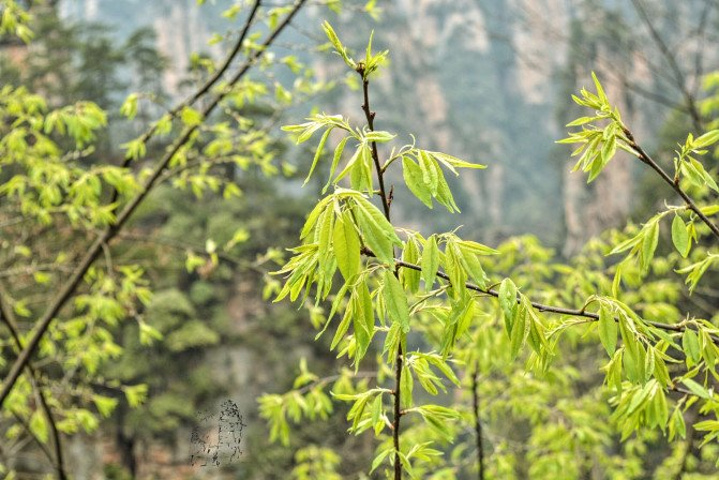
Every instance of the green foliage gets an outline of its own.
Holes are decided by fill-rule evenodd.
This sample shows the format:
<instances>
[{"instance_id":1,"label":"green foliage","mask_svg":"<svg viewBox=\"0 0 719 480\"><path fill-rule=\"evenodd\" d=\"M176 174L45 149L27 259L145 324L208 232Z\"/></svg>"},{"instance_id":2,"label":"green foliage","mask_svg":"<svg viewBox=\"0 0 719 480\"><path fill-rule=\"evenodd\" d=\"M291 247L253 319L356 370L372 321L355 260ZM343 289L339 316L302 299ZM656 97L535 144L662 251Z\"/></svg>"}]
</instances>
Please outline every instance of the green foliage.
<instances>
[{"instance_id":1,"label":"green foliage","mask_svg":"<svg viewBox=\"0 0 719 480\"><path fill-rule=\"evenodd\" d=\"M210 60L202 65L210 68L193 88L200 93L168 112L157 112L164 101L159 81L166 62L149 45L153 38L139 31L123 45L115 46L106 35L97 35L92 27L63 25L51 8L38 7L33 27L39 33L37 55L29 54L22 68L3 60L0 94L0 245L0 299L3 387L14 381L1 409L3 445L13 451L34 437L54 465L54 423L59 433L94 432L102 423L117 430L126 442L172 438L180 427L194 422L197 409L217 396L225 385L204 367L195 367L211 346L240 341L229 333L230 320L222 307L231 296L235 270L260 271L262 263L278 258L276 254L258 255L268 246L250 238L266 226L253 218L258 208L240 197L245 190L254 199L268 196L265 178L292 171L274 160L280 145L270 137L265 116L278 113L271 89L261 81L240 76L236 82L208 82L220 64ZM268 47L257 45L248 50L248 67L269 70L287 64L304 78L284 90L285 96L298 101L329 87L312 81L311 73L295 59L259 60ZM31 18L14 2L1 2L2 34L23 34ZM286 204L299 204L270 198L263 208L273 208L274 241L292 225ZM35 333L42 332L35 351L30 351L30 362L13 381L5 376ZM122 105L116 104L118 90L135 89ZM290 10L273 9L275 20L285 21ZM114 138L122 138L127 162L123 162ZM42 327L40 318L56 304L57 310ZM39 395L46 396L48 407L38 408ZM212 101L222 113L210 117ZM120 123L115 110L132 123ZM213 216L222 209L224 218Z\"/></svg>"},{"instance_id":2,"label":"green foliage","mask_svg":"<svg viewBox=\"0 0 719 480\"><path fill-rule=\"evenodd\" d=\"M368 107L368 75L360 62L354 61L328 22L323 28L336 52L363 79L367 126L354 128L342 116L316 115L303 124L284 127L301 143L324 130L309 176L320 170L321 154L333 129L344 131L329 168L329 182L336 190L322 198L307 218L299 238L304 242L279 272L287 279L275 300L308 298L314 290L316 306L329 299L333 305L318 337L328 328L335 313L342 317L329 347L353 359L357 370L374 343L384 342L374 383L346 393L331 390L334 399L352 404L347 416L352 434L373 430L380 443L370 471L400 463L409 478L456 478L465 468L436 446L454 442L458 424L474 422L465 405L448 394L448 384L466 388L472 375L481 376L480 387L473 386L470 395L500 399L480 415L530 424L529 452L523 455L524 467L498 443L489 461L490 471L513 479L511 472L523 471L531 478L580 478L584 472L601 470L607 478L637 478L642 472L641 451L657 441L656 430L672 441L688 435L684 417L692 407L705 419L693 424L706 446L719 438L719 404L713 391L719 340L716 321L681 314L676 300L682 288L665 276L686 275L690 295L718 256L702 244L712 228L706 216L716 213L715 206L694 203L683 187L716 190L714 179L696 159L719 138L714 130L695 138L690 135L677 154L673 181L639 146L593 74L596 94L584 89L574 102L594 112L567 125L583 127L559 143L580 144L572 155L581 155L575 169L587 172L589 183L597 177L621 148L657 171L686 203L655 214L638 230L630 225L625 232L610 232L608 240L594 240L570 265L546 264L552 256L528 239L511 240L494 248L460 238L454 231L425 237L414 231L391 224L382 179L395 160L401 159L403 178L411 193L430 209L435 199L452 211L458 210L440 168L484 168L445 154L418 149L412 144L392 151L382 164L376 145L392 142L395 134L370 130L374 114ZM603 367L604 387L590 390L577 402L569 390L581 367L596 369L596 361L583 358L598 345L610 357ZM274 438L289 441L289 426L281 413L298 398L294 393L262 396L263 414L271 423ZM348 139L356 141L354 152L341 168ZM333 298L332 286L338 264L343 280ZM615 435L622 439L616 457L605 446L616 443ZM605 255L627 254L619 263L607 263ZM662 234L662 219L673 218L666 237ZM426 395L439 397L450 405L426 402ZM369 201L379 195L385 214ZM665 254L664 238L678 252ZM515 361L525 361L526 373L516 370ZM388 375L396 378L394 388L385 387ZM312 386L328 383L305 376ZM467 447L463 439L454 448L458 452ZM399 409L402 424L388 403ZM350 190L340 183L348 176ZM577 310L557 305L582 305ZM294 407L299 417L309 413Z\"/></svg>"}]
</instances>

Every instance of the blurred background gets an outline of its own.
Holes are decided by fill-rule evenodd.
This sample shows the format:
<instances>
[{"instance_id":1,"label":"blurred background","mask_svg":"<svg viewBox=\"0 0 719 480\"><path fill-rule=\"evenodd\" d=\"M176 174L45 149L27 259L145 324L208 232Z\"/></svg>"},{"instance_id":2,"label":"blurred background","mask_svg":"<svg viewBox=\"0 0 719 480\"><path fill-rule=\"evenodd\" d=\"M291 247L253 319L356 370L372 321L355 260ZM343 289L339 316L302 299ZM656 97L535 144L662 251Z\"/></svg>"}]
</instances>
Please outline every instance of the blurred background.
<instances>
[{"instance_id":1,"label":"blurred background","mask_svg":"<svg viewBox=\"0 0 719 480\"><path fill-rule=\"evenodd\" d=\"M165 336L152 349L140 343L134 326L119 328L126 354L102 367L104 379L148 384L148 402L134 410L121 403L94 433L71 436L67 443L67 461L76 478L287 478L296 450L314 443L332 446L343 458L342 471L350 478L365 470L374 448L370 437L348 437L342 410L323 422L297 425L289 448L267 443L267 425L259 418L256 397L265 392L284 392L290 388L301 358L307 358L316 370L331 375L341 364L328 353L325 342L315 343L311 319L320 312L262 299L268 272L282 249L294 245L306 214L319 197L323 176L300 188L313 154L288 142L278 127L299 122L313 109L362 121L361 97L340 59L325 48L321 24L327 18L348 47L360 52L373 29L375 49L390 49L390 62L373 86L376 128L395 132L408 144L414 135L419 145L490 166L487 170L451 179L461 214L451 216L439 208L430 215L398 185L393 206L395 223L428 233L461 227L461 236L494 245L511 236L532 234L562 259L577 253L589 238L633 219L642 220L659 200L655 180L638 162L622 152L598 180L587 186L584 175L572 175L568 149L554 143L565 135L565 124L581 114L570 95L591 84L590 72L594 70L640 143L665 162L686 133L706 129L700 104L704 74L719 69L719 2L707 0L400 0L376 3L375 16L365 13L366 2L347 2L341 15L314 4L303 10L272 48L277 57L291 55L300 66L265 70L255 78L291 90L299 79L325 84L287 107L272 101L253 105L252 118L270 122L276 156L270 178L250 170L235 174L244 195L229 202L161 187L142 208L123 247L139 258L154 258L158 263L148 272L155 294L143 317ZM203 79L203 61L220 58L229 47L225 37L241 26L245 8L232 18L222 13L239 2L216 0L199 5L195 0L58 0L36 11L36 39L32 44L0 43L0 84L26 85L60 106L81 99L94 101L109 112L109 126L94 155L119 163L124 153L117 147L144 131L144 125L191 92ZM229 398L240 408L243 425L240 459L217 467L191 465L192 436L204 411L216 411ZM206 237L225 242L239 234L237 248L216 265L190 272L186 269L187 251L204 250ZM122 120L118 110L131 91L153 96L132 123ZM29 446L19 451L13 462L29 471L41 464L39 451Z\"/></svg>"}]
</instances>

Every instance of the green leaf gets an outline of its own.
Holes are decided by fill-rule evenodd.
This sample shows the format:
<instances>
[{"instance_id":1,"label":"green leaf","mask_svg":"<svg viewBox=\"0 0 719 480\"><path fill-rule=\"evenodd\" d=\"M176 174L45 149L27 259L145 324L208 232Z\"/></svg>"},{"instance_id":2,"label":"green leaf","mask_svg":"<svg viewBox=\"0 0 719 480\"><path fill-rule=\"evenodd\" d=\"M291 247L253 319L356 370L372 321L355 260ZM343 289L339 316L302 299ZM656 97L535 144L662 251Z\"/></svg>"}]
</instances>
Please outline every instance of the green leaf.
<instances>
[{"instance_id":1,"label":"green leaf","mask_svg":"<svg viewBox=\"0 0 719 480\"><path fill-rule=\"evenodd\" d=\"M652 222L643 238L641 264L645 271L648 267L653 257L658 243L659 227L658 222Z\"/></svg>"},{"instance_id":2,"label":"green leaf","mask_svg":"<svg viewBox=\"0 0 719 480\"><path fill-rule=\"evenodd\" d=\"M672 224L672 231L671 229L673 243L678 252L685 258L687 257L689 251L690 241L688 230L683 220L679 215L675 215Z\"/></svg>"},{"instance_id":3,"label":"green leaf","mask_svg":"<svg viewBox=\"0 0 719 480\"><path fill-rule=\"evenodd\" d=\"M321 138L318 146L309 172L304 182L303 181L303 186L308 183L319 161L321 155L324 149L325 144L333 128L328 128L324 133Z\"/></svg>"},{"instance_id":4,"label":"green leaf","mask_svg":"<svg viewBox=\"0 0 719 480\"><path fill-rule=\"evenodd\" d=\"M713 214L719 213L719 205L710 205L699 208L701 209L699 210L704 214L708 216L715 215Z\"/></svg>"},{"instance_id":5,"label":"green leaf","mask_svg":"<svg viewBox=\"0 0 719 480\"><path fill-rule=\"evenodd\" d=\"M592 72L591 75L597 91L599 98L604 104L608 104L608 99L603 89L603 88L594 72Z\"/></svg>"},{"instance_id":6,"label":"green leaf","mask_svg":"<svg viewBox=\"0 0 719 480\"><path fill-rule=\"evenodd\" d=\"M692 143L692 147L695 149L700 149L711 145L719 141L719 129L717 130L713 130L706 133L695 139Z\"/></svg>"},{"instance_id":7,"label":"green leaf","mask_svg":"<svg viewBox=\"0 0 719 480\"><path fill-rule=\"evenodd\" d=\"M355 355L355 364L358 365L360 360L363 358L369 348L374 331L375 320L373 306L371 297L367 283L362 283L358 286L355 297L354 295L356 315L354 315L353 322L355 337L357 344L357 351Z\"/></svg>"},{"instance_id":8,"label":"green leaf","mask_svg":"<svg viewBox=\"0 0 719 480\"><path fill-rule=\"evenodd\" d=\"M439 251L436 240L436 236L432 235L427 240L425 244L421 259L421 277L424 282L425 288L428 291L432 289L434 284L439 265Z\"/></svg>"},{"instance_id":9,"label":"green leaf","mask_svg":"<svg viewBox=\"0 0 719 480\"><path fill-rule=\"evenodd\" d=\"M394 447L390 446L385 449L376 456L373 461L370 472L369 471L370 475L380 466L387 456L394 453Z\"/></svg>"},{"instance_id":10,"label":"green leaf","mask_svg":"<svg viewBox=\"0 0 719 480\"><path fill-rule=\"evenodd\" d=\"M506 278L501 282L498 294L499 302L505 317L505 322L507 326L507 332L511 332L511 322L513 319L514 313L517 307L517 290L516 286L511 279Z\"/></svg>"},{"instance_id":11,"label":"green leaf","mask_svg":"<svg viewBox=\"0 0 719 480\"><path fill-rule=\"evenodd\" d=\"M702 164L693 158L690 159L691 164L701 177L704 182L712 189L717 192L719 192L719 187L714 179L705 169Z\"/></svg>"},{"instance_id":12,"label":"green leaf","mask_svg":"<svg viewBox=\"0 0 719 480\"><path fill-rule=\"evenodd\" d=\"M363 136L368 142L385 143L390 141L397 136L389 133L390 132L380 131L372 131L367 133Z\"/></svg>"},{"instance_id":13,"label":"green leaf","mask_svg":"<svg viewBox=\"0 0 719 480\"><path fill-rule=\"evenodd\" d=\"M340 40L332 27L328 21L325 21L322 25L326 35L332 44L336 51L343 59L348 66L354 70L357 66L355 62L347 55L346 48L342 44Z\"/></svg>"},{"instance_id":14,"label":"green leaf","mask_svg":"<svg viewBox=\"0 0 719 480\"><path fill-rule=\"evenodd\" d=\"M29 422L29 426L30 430L34 436L38 438L43 444L47 443L49 436L48 429L48 425L45 417L42 410L38 409L33 412Z\"/></svg>"},{"instance_id":15,"label":"green leaf","mask_svg":"<svg viewBox=\"0 0 719 480\"><path fill-rule=\"evenodd\" d=\"M450 213L454 213L455 211L460 212L460 210L456 204L453 197L450 189L443 174L439 170L438 179L438 185L436 197L438 202L445 206Z\"/></svg>"},{"instance_id":16,"label":"green leaf","mask_svg":"<svg viewBox=\"0 0 719 480\"><path fill-rule=\"evenodd\" d=\"M657 387L656 381L650 381L643 386L641 390L635 391L629 404L626 415L630 415L636 411L640 407L645 403L653 389Z\"/></svg>"},{"instance_id":17,"label":"green leaf","mask_svg":"<svg viewBox=\"0 0 719 480\"><path fill-rule=\"evenodd\" d=\"M429 188L432 195L437 196L439 182L438 177L438 168L433 158L428 155L424 150L420 150L417 156L419 161L419 165L421 170L423 183Z\"/></svg>"},{"instance_id":18,"label":"green leaf","mask_svg":"<svg viewBox=\"0 0 719 480\"><path fill-rule=\"evenodd\" d=\"M359 272L360 266L360 241L350 214L346 211L335 219L332 244L339 269L346 282L348 282Z\"/></svg>"},{"instance_id":19,"label":"green leaf","mask_svg":"<svg viewBox=\"0 0 719 480\"><path fill-rule=\"evenodd\" d=\"M332 182L332 178L341 158L343 151L348 140L353 137L345 136L339 143L334 152L333 158L327 183L325 185L322 190L323 195L326 192Z\"/></svg>"},{"instance_id":20,"label":"green leaf","mask_svg":"<svg viewBox=\"0 0 719 480\"><path fill-rule=\"evenodd\" d=\"M421 167L407 156L403 156L402 159L403 171L403 175L406 185L413 194L429 208L433 209L432 195L430 190L425 187Z\"/></svg>"},{"instance_id":21,"label":"green leaf","mask_svg":"<svg viewBox=\"0 0 719 480\"><path fill-rule=\"evenodd\" d=\"M357 191L364 192L372 192L372 167L371 152L370 148L367 144L363 143L358 150L359 154L357 159L350 170L350 180L351 188Z\"/></svg>"},{"instance_id":22,"label":"green leaf","mask_svg":"<svg viewBox=\"0 0 719 480\"><path fill-rule=\"evenodd\" d=\"M372 406L371 417L372 423L375 429L375 435L379 435L379 434L383 429L385 425L384 421L381 419L382 411L382 395L381 393L376 396Z\"/></svg>"},{"instance_id":23,"label":"green leaf","mask_svg":"<svg viewBox=\"0 0 719 480\"><path fill-rule=\"evenodd\" d=\"M413 378L410 370L406 364L404 364L402 370L402 377L400 382L401 388L401 395L400 399L402 407L406 409L412 407L413 401Z\"/></svg>"},{"instance_id":24,"label":"green leaf","mask_svg":"<svg viewBox=\"0 0 719 480\"><path fill-rule=\"evenodd\" d=\"M460 242L453 243L459 254L460 261L465 270L476 284L482 288L485 288L488 282L488 278L485 273L478 258L476 251L468 248Z\"/></svg>"},{"instance_id":25,"label":"green leaf","mask_svg":"<svg viewBox=\"0 0 719 480\"><path fill-rule=\"evenodd\" d=\"M307 237L313 230L319 217L322 215L332 199L332 197L326 197L317 203L315 207L308 216L306 221L300 234L300 238L301 240Z\"/></svg>"},{"instance_id":26,"label":"green leaf","mask_svg":"<svg viewBox=\"0 0 719 480\"><path fill-rule=\"evenodd\" d=\"M605 305L600 305L598 325L600 340L610 357L614 354L616 347L617 341L618 327L611 312Z\"/></svg>"},{"instance_id":27,"label":"green leaf","mask_svg":"<svg viewBox=\"0 0 719 480\"><path fill-rule=\"evenodd\" d=\"M394 228L379 210L365 198L361 196L355 196L356 211L362 232L368 246L381 261L388 264L394 264L394 257L393 244L402 245L401 241L395 232Z\"/></svg>"},{"instance_id":28,"label":"green leaf","mask_svg":"<svg viewBox=\"0 0 719 480\"><path fill-rule=\"evenodd\" d=\"M707 400L711 400L712 396L708 390L700 384L695 381L691 379L683 379L682 382L691 392L700 397Z\"/></svg>"},{"instance_id":29,"label":"green leaf","mask_svg":"<svg viewBox=\"0 0 719 480\"><path fill-rule=\"evenodd\" d=\"M354 302L350 301L346 308L344 317L339 324L331 342L330 351L334 350L334 349L344 337L349 328L350 323L354 315Z\"/></svg>"},{"instance_id":30,"label":"green leaf","mask_svg":"<svg viewBox=\"0 0 719 480\"><path fill-rule=\"evenodd\" d=\"M398 322L401 326L403 334L410 331L409 316L409 309L406 295L400 282L388 268L384 275L384 290L383 288L385 302L390 317L393 322Z\"/></svg>"},{"instance_id":31,"label":"green leaf","mask_svg":"<svg viewBox=\"0 0 719 480\"><path fill-rule=\"evenodd\" d=\"M120 113L128 119L132 119L136 116L138 104L138 98L139 98L137 93L131 93L126 99L123 103L120 109Z\"/></svg>"},{"instance_id":32,"label":"green leaf","mask_svg":"<svg viewBox=\"0 0 719 480\"><path fill-rule=\"evenodd\" d=\"M147 397L148 388L146 384L138 384L131 386L127 386L123 388L126 398L130 407L133 408L137 407L145 401Z\"/></svg>"},{"instance_id":33,"label":"green leaf","mask_svg":"<svg viewBox=\"0 0 719 480\"><path fill-rule=\"evenodd\" d=\"M102 417L107 418L114 410L118 403L118 399L103 396L99 395L93 395L93 401Z\"/></svg>"},{"instance_id":34,"label":"green leaf","mask_svg":"<svg viewBox=\"0 0 719 480\"><path fill-rule=\"evenodd\" d=\"M484 245L477 242L471 241L463 240L458 242L459 245L466 248L471 250L478 255L496 255L500 253L499 251L490 247Z\"/></svg>"},{"instance_id":35,"label":"green leaf","mask_svg":"<svg viewBox=\"0 0 719 480\"><path fill-rule=\"evenodd\" d=\"M194 126L199 125L202 121L202 114L198 111L188 106L187 106L182 109L181 114L181 119L183 123L187 126Z\"/></svg>"},{"instance_id":36,"label":"green leaf","mask_svg":"<svg viewBox=\"0 0 719 480\"><path fill-rule=\"evenodd\" d=\"M329 253L329 249L332 238L333 230L333 226L335 219L334 209L328 208L320 215L315 233L315 240L318 244L318 251ZM329 259L329 257L324 255L319 257L320 263L324 263L324 261Z\"/></svg>"},{"instance_id":37,"label":"green leaf","mask_svg":"<svg viewBox=\"0 0 719 480\"><path fill-rule=\"evenodd\" d=\"M509 332L510 344L510 354L513 359L516 359L529 331L527 320L527 313L526 309L520 307L515 317L511 327L511 331Z\"/></svg>"},{"instance_id":38,"label":"green leaf","mask_svg":"<svg viewBox=\"0 0 719 480\"><path fill-rule=\"evenodd\" d=\"M457 173L453 167L460 168L483 169L487 168L486 165L471 163L445 153L439 152L428 151L428 153L441 162L445 165L457 175Z\"/></svg>"},{"instance_id":39,"label":"green leaf","mask_svg":"<svg viewBox=\"0 0 719 480\"><path fill-rule=\"evenodd\" d=\"M699 340L696 332L692 329L686 328L682 336L682 347L687 357L687 365L696 365L701 359L701 354Z\"/></svg>"},{"instance_id":40,"label":"green leaf","mask_svg":"<svg viewBox=\"0 0 719 480\"><path fill-rule=\"evenodd\" d=\"M419 289L419 285L421 272L410 268L403 268L400 272L403 283L411 293L416 293ZM411 236L408 240L403 251L402 258L403 261L415 265L419 263L419 250L415 237Z\"/></svg>"}]
</instances>

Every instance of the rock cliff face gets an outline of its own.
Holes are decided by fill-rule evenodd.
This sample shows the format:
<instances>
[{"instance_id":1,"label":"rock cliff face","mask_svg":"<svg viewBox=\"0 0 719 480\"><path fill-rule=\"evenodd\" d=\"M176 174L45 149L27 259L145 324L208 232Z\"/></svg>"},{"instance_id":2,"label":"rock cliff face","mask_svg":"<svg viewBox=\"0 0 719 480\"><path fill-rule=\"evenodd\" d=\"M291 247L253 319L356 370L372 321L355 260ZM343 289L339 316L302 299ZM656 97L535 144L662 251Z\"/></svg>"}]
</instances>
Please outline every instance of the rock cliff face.
<instances>
[{"instance_id":1,"label":"rock cliff face","mask_svg":"<svg viewBox=\"0 0 719 480\"><path fill-rule=\"evenodd\" d=\"M595 185L587 187L581 174L569 174L568 150L555 147L553 141L564 136L563 124L578 112L570 107L570 94L588 83L590 69L598 73L635 130L642 132L656 130L667 112L626 86L632 85L646 92L660 91L672 101L680 101L680 91L666 79L666 62L629 0L578 1L554 0L400 0L386 4L380 24L347 16L332 21L349 46L361 49L371 28L376 30L375 46L390 49L392 64L377 83L374 103L380 128L394 129L407 138L414 132L420 144L490 165L489 170L462 176L460 202L464 213L457 221L440 214L429 228L465 224L464 234L490 241L512 234L533 233L563 248L566 253L574 252L588 237L621 222L631 209L633 197L633 165L630 159L617 159ZM122 36L138 26L150 25L157 33L157 47L172 60L164 81L169 92L178 93L192 52L220 53L205 44L211 32L232 29L231 22L218 20L220 11L232 2L221 0L198 7L195 0L159 1L64 0L61 4L65 16L108 23ZM705 0L692 0L678 4L669 0L644 0L658 29L683 68L693 64L698 49L709 50L695 38ZM320 76L336 75L335 56L312 57ZM414 202L398 199L396 204L408 223L420 224ZM350 115L358 103L353 92L347 92L331 107ZM302 28L317 31L320 19L311 13L295 21Z\"/></svg>"},{"instance_id":2,"label":"rock cliff face","mask_svg":"<svg viewBox=\"0 0 719 480\"><path fill-rule=\"evenodd\" d=\"M628 123L650 149L670 108L657 102L656 92L670 102L682 103L682 89L696 85L695 65L705 69L716 68L716 55L698 32L713 20L701 20L702 12L712 12L705 0L678 3L664 0L643 1L653 26L670 50L671 60L661 53L661 46L630 1L504 0L404 0L386 7L384 22L376 27L376 44L391 49L392 64L380 82L381 91L374 103L381 126L417 134L419 143L489 165L490 169L461 177L463 215L439 225L466 225L463 234L491 241L510 234L534 233L561 247L567 255L577 251L588 238L623 222L634 206L638 164L627 156L619 155L597 181L587 187L585 174L570 172L569 149L554 147L554 141L565 136L564 124L581 113L571 105L570 94L591 83L590 72L595 70ZM339 26L349 44L360 49L370 27L360 28L353 18L352 23ZM407 203L399 203L408 219L417 217ZM672 72L671 61L687 73L680 79ZM317 61L320 72L332 60Z\"/></svg>"}]
</instances>

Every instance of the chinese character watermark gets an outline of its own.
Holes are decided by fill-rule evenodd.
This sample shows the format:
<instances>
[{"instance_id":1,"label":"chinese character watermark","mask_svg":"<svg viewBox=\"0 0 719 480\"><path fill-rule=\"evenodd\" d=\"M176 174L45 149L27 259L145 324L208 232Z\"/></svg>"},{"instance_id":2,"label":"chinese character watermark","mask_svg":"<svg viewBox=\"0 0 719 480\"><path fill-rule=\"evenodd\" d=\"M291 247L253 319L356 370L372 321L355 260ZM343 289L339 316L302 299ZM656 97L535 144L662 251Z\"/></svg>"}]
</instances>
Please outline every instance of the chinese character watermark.
<instances>
[{"instance_id":1,"label":"chinese character watermark","mask_svg":"<svg viewBox=\"0 0 719 480\"><path fill-rule=\"evenodd\" d=\"M243 422L243 415L236 403L231 400L227 400L222 403L219 414L212 412L198 412L197 417L199 425L193 428L190 439L192 446L191 465L206 466L220 466L234 461L242 454L241 445L243 428L247 426Z\"/></svg>"}]
</instances>

